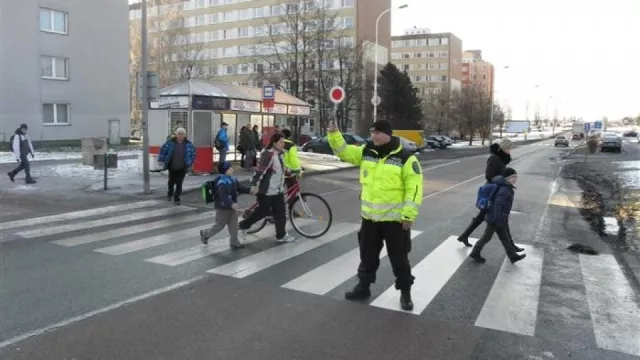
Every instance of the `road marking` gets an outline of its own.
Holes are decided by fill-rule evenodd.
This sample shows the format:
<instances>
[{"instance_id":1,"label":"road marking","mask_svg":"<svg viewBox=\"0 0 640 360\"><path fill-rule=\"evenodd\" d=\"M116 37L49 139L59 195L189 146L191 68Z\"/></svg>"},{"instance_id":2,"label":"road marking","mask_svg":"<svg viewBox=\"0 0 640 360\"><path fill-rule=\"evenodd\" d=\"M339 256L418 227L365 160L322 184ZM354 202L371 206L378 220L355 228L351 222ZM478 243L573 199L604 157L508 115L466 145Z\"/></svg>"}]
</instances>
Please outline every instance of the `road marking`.
<instances>
[{"instance_id":1,"label":"road marking","mask_svg":"<svg viewBox=\"0 0 640 360\"><path fill-rule=\"evenodd\" d=\"M139 220L147 219L162 216L178 214L190 211L194 211L194 209L187 207L170 207L168 208L162 208L144 212L102 219L56 226L20 232L16 233L16 235L26 238L34 238L44 236L48 236L70 232L74 231L90 229L96 227L119 224ZM144 226L144 224L140 224L139 226Z\"/></svg>"},{"instance_id":2,"label":"road marking","mask_svg":"<svg viewBox=\"0 0 640 360\"><path fill-rule=\"evenodd\" d=\"M147 259L144 261L170 266L175 266L183 264L222 252L229 249L229 237L222 238L210 241L208 246L203 245L199 245ZM271 226L267 229L255 234L247 234L247 240L242 244L247 244L259 241L271 237L275 237L275 227ZM305 226L315 221L308 219L299 219L295 221L301 226ZM287 222L287 228L291 229L292 225Z\"/></svg>"},{"instance_id":3,"label":"road marking","mask_svg":"<svg viewBox=\"0 0 640 360\"><path fill-rule=\"evenodd\" d=\"M191 229L181 230L170 233L163 234L146 238L101 248L93 250L97 252L110 255L121 255L139 251L178 241L187 241L199 239L199 228L189 228Z\"/></svg>"},{"instance_id":4,"label":"road marking","mask_svg":"<svg viewBox=\"0 0 640 360\"><path fill-rule=\"evenodd\" d=\"M102 308L46 326L23 334L4 341L0 343L0 349L4 348L35 336L38 336L43 334L87 319L92 317L112 311L126 305L129 305L136 302L189 285L195 282L206 278L206 276L202 275L191 279L173 284L159 289L154 290Z\"/></svg>"},{"instance_id":5,"label":"road marking","mask_svg":"<svg viewBox=\"0 0 640 360\"><path fill-rule=\"evenodd\" d=\"M535 332L542 274L544 252L533 247L520 245L527 250L527 259L512 265L509 258L505 258L482 309L475 323L476 326L525 335L534 336Z\"/></svg>"},{"instance_id":6,"label":"road marking","mask_svg":"<svg viewBox=\"0 0 640 360\"><path fill-rule=\"evenodd\" d=\"M423 172L432 170L446 166L458 163L460 162L460 160L456 160L451 162L437 165L424 169L423 168Z\"/></svg>"},{"instance_id":7,"label":"road marking","mask_svg":"<svg viewBox=\"0 0 640 360\"><path fill-rule=\"evenodd\" d=\"M411 289L412 297L414 304L414 308L410 313L417 314L421 314L454 274L462 263L466 260L471 249L463 245L457 240L457 236L450 236L412 269L412 273L421 280L413 285ZM369 305L390 310L402 311L399 302L398 291L393 284L382 294ZM478 240L469 238L469 240Z\"/></svg>"},{"instance_id":8,"label":"road marking","mask_svg":"<svg viewBox=\"0 0 640 360\"><path fill-rule=\"evenodd\" d=\"M579 255L583 278L586 289L587 297L597 343L600 348L635 355L640 355L640 309L635 300L636 296L615 258L611 255L588 256L590 255Z\"/></svg>"},{"instance_id":9,"label":"road marking","mask_svg":"<svg viewBox=\"0 0 640 360\"><path fill-rule=\"evenodd\" d=\"M116 238L145 232L171 226L209 219L214 220L214 212L206 212L198 214L184 217L180 217L132 226L99 233L93 233L60 240L52 241L54 244L68 247L82 245Z\"/></svg>"},{"instance_id":10,"label":"road marking","mask_svg":"<svg viewBox=\"0 0 640 360\"><path fill-rule=\"evenodd\" d=\"M244 258L226 264L207 271L209 273L235 277L236 278L244 278L265 269L311 250L332 242L349 234L359 229L360 224L344 223L340 223L332 227L327 234L315 239L301 239L294 243L284 244Z\"/></svg>"},{"instance_id":11,"label":"road marking","mask_svg":"<svg viewBox=\"0 0 640 360\"><path fill-rule=\"evenodd\" d=\"M281 287L299 291L320 295L324 295L349 279L354 275L360 261L360 248L356 248L316 268L283 285ZM386 246L383 246L380 256L381 261L387 256ZM411 230L411 238L413 239L422 233L422 231Z\"/></svg>"},{"instance_id":12,"label":"road marking","mask_svg":"<svg viewBox=\"0 0 640 360\"><path fill-rule=\"evenodd\" d=\"M162 203L156 200L151 200L149 201L145 201L104 207L85 210L40 217L6 222L1 222L0 227L3 230L12 228L29 226L58 221L69 220L73 220L97 215L101 215L113 212L118 212L152 206Z\"/></svg>"},{"instance_id":13,"label":"road marking","mask_svg":"<svg viewBox=\"0 0 640 360\"><path fill-rule=\"evenodd\" d=\"M422 198L424 200L431 197L441 194L448 191L465 184L478 179L485 176L486 175L482 174L477 176L476 176L466 180L462 182L449 187L443 190L438 191L427 195Z\"/></svg>"}]
</instances>

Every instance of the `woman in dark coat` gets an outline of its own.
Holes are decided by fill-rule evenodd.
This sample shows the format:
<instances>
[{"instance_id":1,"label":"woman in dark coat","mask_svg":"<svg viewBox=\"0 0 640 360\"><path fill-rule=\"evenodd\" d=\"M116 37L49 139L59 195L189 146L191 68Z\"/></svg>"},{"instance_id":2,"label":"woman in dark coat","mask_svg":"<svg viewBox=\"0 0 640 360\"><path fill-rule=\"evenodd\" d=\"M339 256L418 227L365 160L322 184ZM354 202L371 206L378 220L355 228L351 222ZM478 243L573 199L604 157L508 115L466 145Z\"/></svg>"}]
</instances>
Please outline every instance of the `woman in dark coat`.
<instances>
[{"instance_id":1,"label":"woman in dark coat","mask_svg":"<svg viewBox=\"0 0 640 360\"><path fill-rule=\"evenodd\" d=\"M487 161L485 172L485 178L487 183L490 183L495 176L499 175L503 175L508 165L511 161L511 157L510 153L513 146L512 140L506 139L502 139L499 143L495 143L490 146L490 155ZM468 247L473 246L469 243L468 239L475 229L481 225L484 222L487 210L481 210L472 220L470 224L463 233L456 239ZM514 245L514 246L518 252L524 251L524 249L518 247ZM510 230L507 226L507 231L512 241Z\"/></svg>"}]
</instances>

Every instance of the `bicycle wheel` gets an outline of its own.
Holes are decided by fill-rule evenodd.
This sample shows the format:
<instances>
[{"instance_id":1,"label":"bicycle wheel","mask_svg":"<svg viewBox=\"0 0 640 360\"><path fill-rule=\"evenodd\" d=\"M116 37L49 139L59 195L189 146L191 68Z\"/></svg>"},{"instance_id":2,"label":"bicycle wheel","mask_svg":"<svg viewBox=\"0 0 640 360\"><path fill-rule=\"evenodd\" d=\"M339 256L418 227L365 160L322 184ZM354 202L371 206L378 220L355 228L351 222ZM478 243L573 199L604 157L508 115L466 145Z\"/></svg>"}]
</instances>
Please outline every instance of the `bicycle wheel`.
<instances>
[{"instance_id":1,"label":"bicycle wheel","mask_svg":"<svg viewBox=\"0 0 640 360\"><path fill-rule=\"evenodd\" d=\"M246 231L247 234L254 234L262 230L266 225L268 220L267 218L264 218L255 223L248 229ZM245 211L243 214L242 218L244 219L248 217L255 209L251 211Z\"/></svg>"},{"instance_id":2,"label":"bicycle wheel","mask_svg":"<svg viewBox=\"0 0 640 360\"><path fill-rule=\"evenodd\" d=\"M294 229L303 236L309 238L317 238L327 233L331 226L332 222L332 212L330 207L326 200L317 194L302 192L294 201L289 208L289 219ZM312 212L308 204L307 199L319 200L319 204L326 209L326 216L314 216L314 212L317 215L317 211ZM320 226L319 231L311 231L303 230L303 227L311 224L306 224L301 221L299 220L310 219L314 219L314 226L317 222ZM297 205L301 207L301 211L296 211L295 209Z\"/></svg>"}]
</instances>

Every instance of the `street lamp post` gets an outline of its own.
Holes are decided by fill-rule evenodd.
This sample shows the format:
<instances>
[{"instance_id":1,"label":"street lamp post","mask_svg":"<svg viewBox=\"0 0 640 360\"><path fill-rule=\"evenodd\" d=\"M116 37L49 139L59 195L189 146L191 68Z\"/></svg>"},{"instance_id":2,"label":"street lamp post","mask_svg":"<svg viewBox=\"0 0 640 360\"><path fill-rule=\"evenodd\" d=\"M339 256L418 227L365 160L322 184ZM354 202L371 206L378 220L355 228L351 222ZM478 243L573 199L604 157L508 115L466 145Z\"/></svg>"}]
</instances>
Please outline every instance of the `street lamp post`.
<instances>
[{"instance_id":1,"label":"street lamp post","mask_svg":"<svg viewBox=\"0 0 640 360\"><path fill-rule=\"evenodd\" d=\"M149 140L148 113L149 102L148 99L148 50L147 27L147 0L142 0L141 3L141 77L142 84L141 95L142 126L143 146L143 190L144 194L148 194L151 192L150 183L150 177Z\"/></svg>"},{"instance_id":2,"label":"street lamp post","mask_svg":"<svg viewBox=\"0 0 640 360\"><path fill-rule=\"evenodd\" d=\"M382 16L389 12L393 11L393 8L389 8L381 13L377 18L376 22L375 31L375 52L374 75L374 85L373 106L374 106L373 113L373 121L375 122L377 119L377 108L379 104L378 100L378 84L377 80L378 76L378 49L379 43L378 45L379 39L379 22ZM398 7L397 9L403 9L409 7L405 4Z\"/></svg>"}]
</instances>

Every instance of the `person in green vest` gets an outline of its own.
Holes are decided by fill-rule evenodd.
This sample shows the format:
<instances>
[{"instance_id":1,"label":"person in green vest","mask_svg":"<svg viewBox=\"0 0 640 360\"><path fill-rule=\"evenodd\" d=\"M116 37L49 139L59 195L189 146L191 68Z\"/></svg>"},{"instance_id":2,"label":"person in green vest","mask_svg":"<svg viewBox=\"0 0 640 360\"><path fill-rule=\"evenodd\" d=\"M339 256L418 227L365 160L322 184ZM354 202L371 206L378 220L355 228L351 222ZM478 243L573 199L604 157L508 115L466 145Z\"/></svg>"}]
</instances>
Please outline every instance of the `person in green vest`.
<instances>
[{"instance_id":1,"label":"person in green vest","mask_svg":"<svg viewBox=\"0 0 640 360\"><path fill-rule=\"evenodd\" d=\"M380 262L380 252L385 242L390 262L396 279L395 288L401 291L400 305L403 310L411 311L413 307L410 290L415 278L412 274L408 255L411 249L411 228L419 213L423 194L423 176L420 163L412 151L404 149L402 143L398 137L392 135L392 124L386 120L377 120L370 129L372 141L363 146L347 145L343 136L332 123L328 130L328 139L333 152L342 160L360 167L359 181L362 185L361 198L361 228L358 234L358 239L360 250L360 264L357 271L359 281L353 290L346 293L345 297L350 300L361 300L371 296L370 285L375 282L377 272Z\"/></svg>"}]
</instances>

